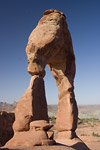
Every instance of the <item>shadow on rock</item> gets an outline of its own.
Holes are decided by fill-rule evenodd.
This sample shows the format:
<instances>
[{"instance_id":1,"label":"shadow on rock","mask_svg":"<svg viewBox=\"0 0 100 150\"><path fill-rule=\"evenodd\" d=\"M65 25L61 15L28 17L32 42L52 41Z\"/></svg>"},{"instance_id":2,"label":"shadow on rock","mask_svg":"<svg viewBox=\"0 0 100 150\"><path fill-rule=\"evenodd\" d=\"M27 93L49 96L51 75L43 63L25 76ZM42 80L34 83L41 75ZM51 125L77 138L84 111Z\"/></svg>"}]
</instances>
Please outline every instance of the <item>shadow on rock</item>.
<instances>
[{"instance_id":1,"label":"shadow on rock","mask_svg":"<svg viewBox=\"0 0 100 150\"><path fill-rule=\"evenodd\" d=\"M92 150L90 149L89 149L85 143L79 142L71 146L63 145L65 144L56 143L55 147L56 146L62 146L72 148L74 150Z\"/></svg>"},{"instance_id":2,"label":"shadow on rock","mask_svg":"<svg viewBox=\"0 0 100 150\"><path fill-rule=\"evenodd\" d=\"M71 146L73 148L76 150L90 150L85 143L84 143L79 142Z\"/></svg>"},{"instance_id":3,"label":"shadow on rock","mask_svg":"<svg viewBox=\"0 0 100 150\"><path fill-rule=\"evenodd\" d=\"M7 148L0 148L0 150L10 150Z\"/></svg>"}]
</instances>

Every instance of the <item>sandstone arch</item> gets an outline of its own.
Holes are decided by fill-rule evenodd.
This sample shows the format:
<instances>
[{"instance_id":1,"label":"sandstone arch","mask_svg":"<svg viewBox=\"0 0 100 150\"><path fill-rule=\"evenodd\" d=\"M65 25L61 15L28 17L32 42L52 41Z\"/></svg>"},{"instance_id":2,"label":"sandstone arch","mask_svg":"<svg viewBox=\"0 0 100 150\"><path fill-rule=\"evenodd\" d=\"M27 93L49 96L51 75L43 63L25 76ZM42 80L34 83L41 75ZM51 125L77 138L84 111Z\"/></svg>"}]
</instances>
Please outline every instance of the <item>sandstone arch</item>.
<instances>
[{"instance_id":1,"label":"sandstone arch","mask_svg":"<svg viewBox=\"0 0 100 150\"><path fill-rule=\"evenodd\" d=\"M37 121L39 120L43 120L45 125L43 126L49 126L45 129L48 130L51 126L48 124L49 120L48 121L47 105L45 95L44 82L43 78L45 75L45 66L48 65L56 82L59 92L59 100L57 117L56 124L56 128L59 132L57 141L60 142L60 140L61 136L64 140L67 139L72 139L76 137L75 131L77 127L78 111L74 93L74 85L73 85L75 73L75 58L73 50L72 42L70 34L67 26L66 19L64 14L56 10L50 9L52 10L45 11L43 16L40 20L37 26L32 32L29 37L28 43L26 49L29 64L28 67L28 71L32 76L29 87L28 88L20 100L16 108L15 115L15 121L13 127L15 134L16 132L15 136L11 142L13 141L13 144L16 138L16 134L20 133L20 134L25 132L25 134L30 133L27 131L30 131L30 126L31 122ZM48 139L47 135L44 135L44 132L41 134L44 140L48 140ZM37 141L33 141L34 144L32 145L38 144L42 145L41 142L39 144ZM43 129L40 123L39 130ZM33 144L30 142L26 144ZM34 127L37 128L37 125ZM27 139L23 140L27 141Z\"/></svg>"},{"instance_id":2,"label":"sandstone arch","mask_svg":"<svg viewBox=\"0 0 100 150\"><path fill-rule=\"evenodd\" d=\"M64 15L58 11L54 10L49 10L44 13L44 15L39 22L37 26L32 32L29 38L28 44L26 48L26 52L28 57L29 64L28 67L28 71L31 75L38 74L41 76L42 73L44 76L44 69L46 64L48 64L53 76L56 80L59 92L59 105L57 121L57 129L62 131L63 130L75 130L77 125L77 117L78 113L77 112L77 108L74 94L73 90L74 90L73 82L75 74L75 58L73 50L71 37L70 35ZM64 113L66 113L66 117L64 117ZM62 123L63 120L64 126Z\"/></svg>"}]
</instances>

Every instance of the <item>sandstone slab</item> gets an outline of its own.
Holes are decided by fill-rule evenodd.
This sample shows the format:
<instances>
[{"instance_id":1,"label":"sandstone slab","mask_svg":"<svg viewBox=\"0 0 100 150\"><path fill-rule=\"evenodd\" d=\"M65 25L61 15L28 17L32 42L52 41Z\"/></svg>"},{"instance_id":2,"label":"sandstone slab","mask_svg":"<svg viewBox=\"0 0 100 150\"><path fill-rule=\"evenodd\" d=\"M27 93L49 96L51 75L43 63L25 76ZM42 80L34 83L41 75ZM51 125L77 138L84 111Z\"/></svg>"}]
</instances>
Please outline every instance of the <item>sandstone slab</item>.
<instances>
[{"instance_id":1,"label":"sandstone slab","mask_svg":"<svg viewBox=\"0 0 100 150\"><path fill-rule=\"evenodd\" d=\"M52 126L53 128L53 125L48 123L47 121L43 120L39 120L35 121L32 121L30 124L30 129L33 130L37 130L35 131L42 130L48 131Z\"/></svg>"}]
</instances>

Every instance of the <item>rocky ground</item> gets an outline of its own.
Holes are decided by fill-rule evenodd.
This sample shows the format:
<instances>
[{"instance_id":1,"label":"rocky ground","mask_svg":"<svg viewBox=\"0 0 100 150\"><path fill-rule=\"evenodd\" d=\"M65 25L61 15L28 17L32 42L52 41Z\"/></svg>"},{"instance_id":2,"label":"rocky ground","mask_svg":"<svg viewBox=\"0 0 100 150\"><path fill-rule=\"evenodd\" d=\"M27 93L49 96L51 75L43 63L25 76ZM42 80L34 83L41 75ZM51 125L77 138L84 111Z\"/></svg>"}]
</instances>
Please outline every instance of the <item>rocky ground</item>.
<instances>
[{"instance_id":1,"label":"rocky ground","mask_svg":"<svg viewBox=\"0 0 100 150\"><path fill-rule=\"evenodd\" d=\"M80 139L92 150L100 150L100 121L99 119L91 118L87 118L83 119L79 119L78 123L78 127L76 131L77 134ZM50 118L51 122L55 125L55 118L54 116ZM57 136L57 133L54 135Z\"/></svg>"},{"instance_id":2,"label":"rocky ground","mask_svg":"<svg viewBox=\"0 0 100 150\"><path fill-rule=\"evenodd\" d=\"M91 119L93 118L89 119L88 118L86 119L81 119L81 123L79 124L78 125L77 131L76 129L77 134L84 143L92 150L100 150L100 120L96 119Z\"/></svg>"},{"instance_id":3,"label":"rocky ground","mask_svg":"<svg viewBox=\"0 0 100 150\"><path fill-rule=\"evenodd\" d=\"M85 144L92 150L100 150L100 105L92 105L90 106L79 106L79 116L78 127L76 131L78 136L79 136L80 140L81 138ZM57 111L57 105L49 105L48 108L50 120L55 126L56 115ZM0 104L0 111L14 112L15 107L15 103L14 105L8 105L6 102L6 107L2 102L3 107L2 108ZM7 126L5 125L6 123L5 119L3 123L4 124L6 129L8 128L6 127L10 125L9 121ZM7 135L6 131L5 131L4 135L3 134L2 132L2 135L0 136L7 136L6 133ZM1 129L1 126L2 122L0 120L0 129ZM55 130L55 137L57 136L57 132ZM8 114L4 113L5 117L7 117L7 115ZM54 128L53 128L54 130L56 129ZM0 131L1 134L1 131L1 130ZM2 120L2 117L1 118Z\"/></svg>"}]
</instances>

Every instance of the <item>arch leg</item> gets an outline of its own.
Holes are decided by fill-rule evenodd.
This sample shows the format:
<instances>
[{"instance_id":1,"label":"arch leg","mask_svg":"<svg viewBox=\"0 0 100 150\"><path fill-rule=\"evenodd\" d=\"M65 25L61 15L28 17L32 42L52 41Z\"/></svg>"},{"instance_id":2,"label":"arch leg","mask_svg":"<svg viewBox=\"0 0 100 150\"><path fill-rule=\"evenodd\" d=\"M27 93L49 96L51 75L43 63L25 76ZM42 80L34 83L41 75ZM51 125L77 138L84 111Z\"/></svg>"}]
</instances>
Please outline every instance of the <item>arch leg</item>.
<instances>
[{"instance_id":1,"label":"arch leg","mask_svg":"<svg viewBox=\"0 0 100 150\"><path fill-rule=\"evenodd\" d=\"M73 83L75 72L75 63L74 61L70 64L72 64L68 73L66 70L67 69L66 62L61 64L50 64L49 67L51 71L53 76L56 80L57 88L58 86L59 96L58 94L59 98L58 109L56 121L56 129L57 129L59 133L58 135L62 138L62 137L66 137L70 139L76 137L75 131L77 127L78 115L77 103L76 102L74 92L74 88Z\"/></svg>"},{"instance_id":2,"label":"arch leg","mask_svg":"<svg viewBox=\"0 0 100 150\"><path fill-rule=\"evenodd\" d=\"M16 107L15 112L15 121L13 125L13 127L14 131L21 132L21 131L25 131L29 130L30 121L31 122L37 120L47 120L45 121L49 122L47 108L47 104L45 95L44 82L43 78L38 75L35 75L31 77L31 79L30 84L28 88L22 97L19 101Z\"/></svg>"}]
</instances>

